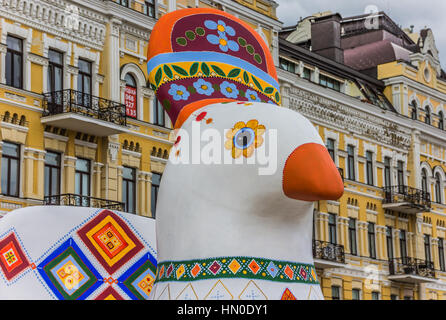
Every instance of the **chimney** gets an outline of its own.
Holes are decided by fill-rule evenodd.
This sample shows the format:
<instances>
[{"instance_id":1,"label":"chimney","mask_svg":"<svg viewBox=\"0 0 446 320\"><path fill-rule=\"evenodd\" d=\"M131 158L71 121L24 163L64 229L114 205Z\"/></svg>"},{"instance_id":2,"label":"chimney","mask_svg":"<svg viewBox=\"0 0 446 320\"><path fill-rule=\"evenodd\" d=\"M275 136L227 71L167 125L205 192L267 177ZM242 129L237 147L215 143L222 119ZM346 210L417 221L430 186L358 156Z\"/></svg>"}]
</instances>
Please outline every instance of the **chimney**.
<instances>
[{"instance_id":1,"label":"chimney","mask_svg":"<svg viewBox=\"0 0 446 320\"><path fill-rule=\"evenodd\" d=\"M342 18L338 13L316 18L311 25L311 39L312 51L318 54L340 63L344 64L344 53L341 47L341 22Z\"/></svg>"}]
</instances>

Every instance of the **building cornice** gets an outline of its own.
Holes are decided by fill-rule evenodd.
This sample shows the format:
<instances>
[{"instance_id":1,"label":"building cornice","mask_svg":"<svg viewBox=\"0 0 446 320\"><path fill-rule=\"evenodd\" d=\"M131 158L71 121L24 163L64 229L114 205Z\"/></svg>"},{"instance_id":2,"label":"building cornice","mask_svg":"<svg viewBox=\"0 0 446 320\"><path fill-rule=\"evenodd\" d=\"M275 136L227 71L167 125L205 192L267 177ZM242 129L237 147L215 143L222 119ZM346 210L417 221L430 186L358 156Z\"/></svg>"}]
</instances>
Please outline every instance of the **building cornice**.
<instances>
[{"instance_id":1,"label":"building cornice","mask_svg":"<svg viewBox=\"0 0 446 320\"><path fill-rule=\"evenodd\" d=\"M393 149L398 149L405 152L409 149L411 140L411 127L407 125L405 119L401 116L390 111L384 110L373 105L364 103L350 96L331 90L323 88L308 81L302 79L297 75L278 69L279 80L282 87L282 100L289 99L289 108L301 112L311 120L317 123L322 123L331 127L348 128L351 134L355 134L363 137L381 145L386 145Z\"/></svg>"}]
</instances>

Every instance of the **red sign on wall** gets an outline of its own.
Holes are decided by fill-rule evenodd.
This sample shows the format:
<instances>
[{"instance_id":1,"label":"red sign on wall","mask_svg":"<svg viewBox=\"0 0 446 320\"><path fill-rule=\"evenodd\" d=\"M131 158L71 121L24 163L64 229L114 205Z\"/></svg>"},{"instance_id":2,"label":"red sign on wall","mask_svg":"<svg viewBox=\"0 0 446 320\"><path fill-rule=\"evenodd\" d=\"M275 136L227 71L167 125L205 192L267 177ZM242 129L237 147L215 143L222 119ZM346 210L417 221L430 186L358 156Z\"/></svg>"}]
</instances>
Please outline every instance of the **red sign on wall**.
<instances>
[{"instance_id":1,"label":"red sign on wall","mask_svg":"<svg viewBox=\"0 0 446 320\"><path fill-rule=\"evenodd\" d=\"M137 96L136 92L136 88L130 86L126 86L125 91L125 95L126 115L129 117L136 118L137 116L137 112L136 107L137 105L136 100Z\"/></svg>"}]
</instances>

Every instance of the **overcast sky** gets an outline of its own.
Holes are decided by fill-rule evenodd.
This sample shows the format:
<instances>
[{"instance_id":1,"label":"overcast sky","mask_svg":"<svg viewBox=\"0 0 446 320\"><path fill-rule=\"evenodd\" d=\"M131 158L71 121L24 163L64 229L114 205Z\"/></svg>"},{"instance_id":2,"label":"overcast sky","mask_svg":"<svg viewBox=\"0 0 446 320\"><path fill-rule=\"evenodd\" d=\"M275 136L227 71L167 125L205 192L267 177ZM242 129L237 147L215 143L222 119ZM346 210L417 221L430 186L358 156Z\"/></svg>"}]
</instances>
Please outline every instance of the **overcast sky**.
<instances>
[{"instance_id":1,"label":"overcast sky","mask_svg":"<svg viewBox=\"0 0 446 320\"><path fill-rule=\"evenodd\" d=\"M399 25L404 28L408 28L413 25L416 32L423 28L427 27L432 29L440 55L441 63L444 70L446 67L446 1L442 0L275 0L279 5L277 12L278 18L287 26L296 24L300 17L304 18L318 12L330 11L339 13L344 17L348 17L365 13L367 7L372 5L377 7L379 11L383 11Z\"/></svg>"}]
</instances>

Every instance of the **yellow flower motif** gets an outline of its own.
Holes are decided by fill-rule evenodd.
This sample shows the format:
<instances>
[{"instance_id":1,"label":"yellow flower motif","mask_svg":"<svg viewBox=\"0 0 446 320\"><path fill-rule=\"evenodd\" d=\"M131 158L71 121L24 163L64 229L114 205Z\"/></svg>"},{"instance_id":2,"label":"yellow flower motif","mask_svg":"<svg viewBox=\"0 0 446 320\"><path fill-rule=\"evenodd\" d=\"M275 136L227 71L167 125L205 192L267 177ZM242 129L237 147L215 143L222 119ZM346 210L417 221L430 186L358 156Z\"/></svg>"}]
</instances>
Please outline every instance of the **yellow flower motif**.
<instances>
[{"instance_id":1,"label":"yellow flower motif","mask_svg":"<svg viewBox=\"0 0 446 320\"><path fill-rule=\"evenodd\" d=\"M257 120L253 119L246 123L242 121L236 123L233 128L229 130L226 134L227 139L225 143L225 148L228 150L232 150L232 157L235 159L239 158L242 154L246 158L251 157L254 152L254 150L262 145L264 141L263 136L266 130L265 125L260 125Z\"/></svg>"}]
</instances>

